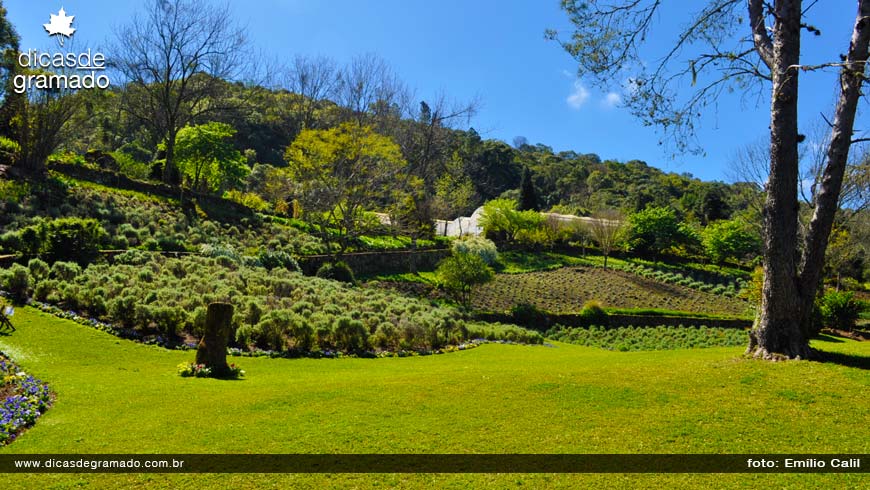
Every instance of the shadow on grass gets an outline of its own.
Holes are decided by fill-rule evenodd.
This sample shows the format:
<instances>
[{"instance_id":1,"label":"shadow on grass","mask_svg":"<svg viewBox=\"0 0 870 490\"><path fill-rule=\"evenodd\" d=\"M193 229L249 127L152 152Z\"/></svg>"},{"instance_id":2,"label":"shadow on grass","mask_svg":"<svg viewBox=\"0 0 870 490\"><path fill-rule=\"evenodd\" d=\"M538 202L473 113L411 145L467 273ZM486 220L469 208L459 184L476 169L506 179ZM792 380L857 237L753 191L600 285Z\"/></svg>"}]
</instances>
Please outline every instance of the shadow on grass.
<instances>
[{"instance_id":1,"label":"shadow on grass","mask_svg":"<svg viewBox=\"0 0 870 490\"><path fill-rule=\"evenodd\" d=\"M846 354L834 352L830 352L817 350L816 352L817 358L813 360L818 362L829 363L865 370L870 370L870 357L851 354Z\"/></svg>"},{"instance_id":2,"label":"shadow on grass","mask_svg":"<svg viewBox=\"0 0 870 490\"><path fill-rule=\"evenodd\" d=\"M819 334L818 336L813 339L822 342L838 343L842 343L845 341L840 338L831 335L825 334Z\"/></svg>"}]
</instances>

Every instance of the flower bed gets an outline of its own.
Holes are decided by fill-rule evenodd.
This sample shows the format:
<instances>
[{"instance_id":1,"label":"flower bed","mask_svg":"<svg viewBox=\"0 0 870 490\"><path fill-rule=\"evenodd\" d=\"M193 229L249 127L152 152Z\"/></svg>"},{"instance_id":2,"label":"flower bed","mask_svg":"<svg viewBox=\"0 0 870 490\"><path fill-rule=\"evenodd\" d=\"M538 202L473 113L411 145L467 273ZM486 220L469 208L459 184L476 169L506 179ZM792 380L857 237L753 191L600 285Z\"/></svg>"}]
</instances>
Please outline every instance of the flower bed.
<instances>
[{"instance_id":1,"label":"flower bed","mask_svg":"<svg viewBox=\"0 0 870 490\"><path fill-rule=\"evenodd\" d=\"M217 377L212 369L203 364L189 363L182 363L177 366L179 375L183 377L196 377L200 378L205 377ZM234 364L229 364L229 372L221 378L228 379L239 379L245 376L245 371L241 369L241 367Z\"/></svg>"},{"instance_id":2,"label":"flower bed","mask_svg":"<svg viewBox=\"0 0 870 490\"><path fill-rule=\"evenodd\" d=\"M0 351L0 397L3 401L0 407L0 445L6 445L15 440L23 431L32 426L41 415L50 407L52 396L47 384L23 371L4 354Z\"/></svg>"}]
</instances>

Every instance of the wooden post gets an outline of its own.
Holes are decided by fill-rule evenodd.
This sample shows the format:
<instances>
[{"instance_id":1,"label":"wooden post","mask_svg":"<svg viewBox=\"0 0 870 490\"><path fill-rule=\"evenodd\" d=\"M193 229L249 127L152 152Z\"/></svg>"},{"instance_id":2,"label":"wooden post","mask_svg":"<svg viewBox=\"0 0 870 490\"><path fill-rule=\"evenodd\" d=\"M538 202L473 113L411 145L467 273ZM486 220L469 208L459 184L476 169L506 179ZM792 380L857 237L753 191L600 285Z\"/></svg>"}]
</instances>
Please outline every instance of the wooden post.
<instances>
[{"instance_id":1,"label":"wooden post","mask_svg":"<svg viewBox=\"0 0 870 490\"><path fill-rule=\"evenodd\" d=\"M219 377L228 374L229 367L226 361L228 340L232 330L233 305L225 303L213 303L208 305L206 319L205 332L198 345L195 363L204 365L212 370L213 375Z\"/></svg>"}]
</instances>

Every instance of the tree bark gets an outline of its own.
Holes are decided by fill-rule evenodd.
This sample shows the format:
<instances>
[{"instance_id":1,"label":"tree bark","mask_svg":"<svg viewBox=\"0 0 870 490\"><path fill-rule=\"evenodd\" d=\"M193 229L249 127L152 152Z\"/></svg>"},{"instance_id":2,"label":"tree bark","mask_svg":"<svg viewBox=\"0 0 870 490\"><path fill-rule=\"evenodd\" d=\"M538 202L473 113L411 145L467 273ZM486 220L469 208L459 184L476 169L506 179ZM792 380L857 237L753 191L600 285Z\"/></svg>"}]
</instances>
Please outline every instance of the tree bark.
<instances>
[{"instance_id":1,"label":"tree bark","mask_svg":"<svg viewBox=\"0 0 870 490\"><path fill-rule=\"evenodd\" d=\"M178 184L178 173L175 161L175 134L171 132L170 133L167 138L166 145L166 153L163 174L164 183L171 185L175 185Z\"/></svg>"},{"instance_id":2,"label":"tree bark","mask_svg":"<svg viewBox=\"0 0 870 490\"><path fill-rule=\"evenodd\" d=\"M750 334L750 344L746 354L766 359L787 358L807 358L810 353L808 339L800 327L802 308L797 267L798 187L798 65L800 61L801 2L797 0L776 1L771 67L772 74L770 168L763 213L763 258L764 280L760 313ZM756 45L766 44L756 36Z\"/></svg>"}]
</instances>

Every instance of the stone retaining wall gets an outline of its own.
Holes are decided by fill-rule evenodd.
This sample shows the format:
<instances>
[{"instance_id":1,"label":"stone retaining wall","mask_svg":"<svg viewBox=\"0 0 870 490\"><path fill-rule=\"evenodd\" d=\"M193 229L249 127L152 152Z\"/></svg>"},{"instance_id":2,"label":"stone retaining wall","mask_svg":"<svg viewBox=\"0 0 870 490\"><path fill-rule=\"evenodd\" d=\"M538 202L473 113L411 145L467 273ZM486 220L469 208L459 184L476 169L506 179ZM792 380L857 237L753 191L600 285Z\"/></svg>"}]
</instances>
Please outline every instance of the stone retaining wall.
<instances>
[{"instance_id":1,"label":"stone retaining wall","mask_svg":"<svg viewBox=\"0 0 870 490\"><path fill-rule=\"evenodd\" d=\"M708 327L741 329L750 328L753 322L747 319L715 319L695 317L679 317L648 315L636 315L608 314L606 325L597 325L603 322L595 322L597 326L602 326L608 328L614 328L631 326L640 327L673 326L699 326L703 325ZM587 327L591 325L587 319L577 314L557 314L543 313L539 324L530 324L520 325L534 330L545 331L555 325L561 325L567 327ZM475 314L475 318L482 321L521 324L511 313L499 313L485 312Z\"/></svg>"},{"instance_id":2,"label":"stone retaining wall","mask_svg":"<svg viewBox=\"0 0 870 490\"><path fill-rule=\"evenodd\" d=\"M439 262L450 255L450 249L437 249L433 250L364 252L344 254L340 259L347 263L356 275L388 274L412 272L413 270L426 271L434 270ZM307 275L314 275L323 264L332 260L332 255L311 255L299 257L298 262L303 272Z\"/></svg>"}]
</instances>

